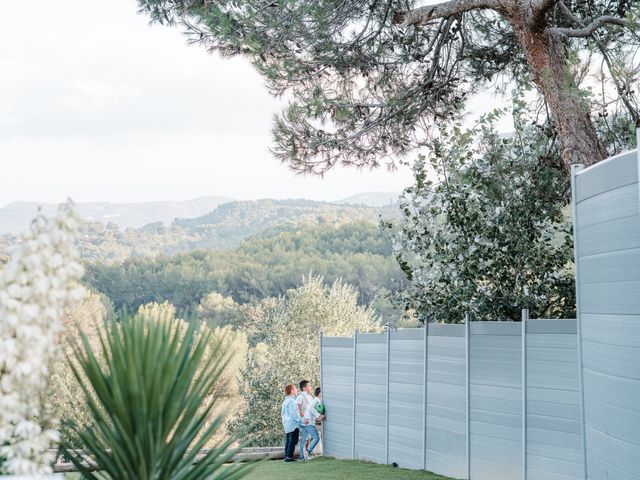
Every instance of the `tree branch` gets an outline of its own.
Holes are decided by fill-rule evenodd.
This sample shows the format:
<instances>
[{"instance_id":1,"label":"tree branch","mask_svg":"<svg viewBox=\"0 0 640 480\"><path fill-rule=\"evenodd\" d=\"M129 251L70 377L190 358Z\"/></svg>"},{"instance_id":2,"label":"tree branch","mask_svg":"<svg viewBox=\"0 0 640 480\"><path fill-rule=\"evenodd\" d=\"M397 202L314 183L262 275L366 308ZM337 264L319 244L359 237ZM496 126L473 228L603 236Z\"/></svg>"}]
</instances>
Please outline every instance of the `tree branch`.
<instances>
[{"instance_id":1,"label":"tree branch","mask_svg":"<svg viewBox=\"0 0 640 480\"><path fill-rule=\"evenodd\" d=\"M497 11L500 7L498 0L450 0L450 1L437 4L424 6L405 12L398 12L394 19L394 23L399 24L402 29L412 25L423 25L434 19L448 18L455 15L473 10L482 9L491 9Z\"/></svg>"},{"instance_id":2,"label":"tree branch","mask_svg":"<svg viewBox=\"0 0 640 480\"><path fill-rule=\"evenodd\" d=\"M591 36L597 29L607 24L609 24L627 27L631 26L631 21L618 17L605 15L597 18L588 25L583 28L578 29L564 28L556 28L550 29L555 33L561 34L570 37L575 37L582 38Z\"/></svg>"},{"instance_id":3,"label":"tree branch","mask_svg":"<svg viewBox=\"0 0 640 480\"><path fill-rule=\"evenodd\" d=\"M529 4L529 8L531 16L533 20L532 25L540 27L545 24L545 18L547 14L558 2L558 0L530 0Z\"/></svg>"}]
</instances>

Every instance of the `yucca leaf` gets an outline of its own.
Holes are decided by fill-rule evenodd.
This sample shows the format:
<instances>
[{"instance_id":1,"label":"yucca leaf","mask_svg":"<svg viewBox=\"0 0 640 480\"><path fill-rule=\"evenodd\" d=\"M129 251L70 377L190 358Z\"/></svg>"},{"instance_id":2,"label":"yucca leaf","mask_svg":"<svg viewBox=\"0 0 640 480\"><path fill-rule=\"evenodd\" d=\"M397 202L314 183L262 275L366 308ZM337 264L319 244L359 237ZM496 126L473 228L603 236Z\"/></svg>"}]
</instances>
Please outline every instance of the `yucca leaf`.
<instances>
[{"instance_id":1,"label":"yucca leaf","mask_svg":"<svg viewBox=\"0 0 640 480\"><path fill-rule=\"evenodd\" d=\"M114 480L190 480L226 478L242 478L252 465L221 466L230 461L238 449L232 447L234 440L230 439L218 443L196 462L197 453L221 427L224 420L221 416L211 419L217 396L215 387L231 356L224 350L223 341L214 338L211 331L204 327L199 330L196 322L186 323L167 317L152 319L124 316L119 322L111 320L99 333L101 352L94 352L86 336L81 332L80 341L73 345L73 357L70 361L71 368L83 391L92 420L87 428L68 427L69 432L78 439L79 445L99 466L101 473L90 472L70 443L63 445L63 451L77 467L84 478L99 478L105 476ZM212 401L204 405L210 395Z\"/></svg>"}]
</instances>

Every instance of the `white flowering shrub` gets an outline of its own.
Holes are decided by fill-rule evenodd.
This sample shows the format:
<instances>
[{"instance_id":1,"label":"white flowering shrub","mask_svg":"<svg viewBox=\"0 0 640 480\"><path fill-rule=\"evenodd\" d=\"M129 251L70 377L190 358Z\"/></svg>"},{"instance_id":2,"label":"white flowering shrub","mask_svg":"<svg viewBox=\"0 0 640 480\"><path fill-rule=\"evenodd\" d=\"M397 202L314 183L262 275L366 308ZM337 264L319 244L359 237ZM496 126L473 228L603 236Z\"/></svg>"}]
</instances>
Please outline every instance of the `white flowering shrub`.
<instances>
[{"instance_id":1,"label":"white flowering shrub","mask_svg":"<svg viewBox=\"0 0 640 480\"><path fill-rule=\"evenodd\" d=\"M439 136L428 144L428 155L417 160L414 165L415 184L405 190L400 200L401 221L386 224L395 232L394 252L409 282L397 295L403 304L416 312L419 319L447 323L460 322L468 311L477 320L518 320L522 308L528 308L533 318L569 318L575 315L571 223L567 217L569 184L561 163L554 134L548 126L535 124L523 101L515 98L513 114L517 133L512 136L498 135L494 124L503 112L497 111L484 117L476 127L466 130L459 126L443 127Z\"/></svg>"},{"instance_id":2,"label":"white flowering shrub","mask_svg":"<svg viewBox=\"0 0 640 480\"><path fill-rule=\"evenodd\" d=\"M0 273L0 474L29 475L51 473L54 456L47 451L58 441L57 423L48 405L47 394L52 366L58 352L57 340L63 329L62 318L65 308L70 308L82 298L84 290L76 284L84 272L72 244L79 225L70 203L61 206L56 219L36 218L18 246L13 250L11 259Z\"/></svg>"}]
</instances>

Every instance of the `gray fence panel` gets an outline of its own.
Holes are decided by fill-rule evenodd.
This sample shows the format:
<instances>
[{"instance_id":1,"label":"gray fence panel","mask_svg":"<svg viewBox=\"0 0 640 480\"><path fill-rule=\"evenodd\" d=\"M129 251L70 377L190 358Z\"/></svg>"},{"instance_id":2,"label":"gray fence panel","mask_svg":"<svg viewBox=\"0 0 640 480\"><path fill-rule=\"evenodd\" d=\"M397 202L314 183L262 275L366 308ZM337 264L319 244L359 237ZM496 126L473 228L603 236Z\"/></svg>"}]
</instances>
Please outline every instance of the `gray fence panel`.
<instances>
[{"instance_id":1,"label":"gray fence panel","mask_svg":"<svg viewBox=\"0 0 640 480\"><path fill-rule=\"evenodd\" d=\"M343 339L322 338L322 370L327 408L325 447L328 455L349 459L352 451L353 412L355 411L355 456L381 463L394 462L403 467L429 470L452 478L467 478L466 355L464 325L429 325L425 344L424 329L391 331L387 346L387 334L358 334L354 385L353 338ZM526 369L522 369L522 324L510 322L473 322L469 329L469 411L470 467L472 480L511 480L524 478L523 460L526 453L526 479L531 480L574 480L582 478L582 442L579 399L577 329L575 320L528 320L526 337ZM632 417L627 428L635 429L640 427ZM601 460L594 460L594 469L603 468ZM629 405L620 402L613 408L628 409ZM624 478L625 472L618 469L614 478ZM624 445L617 445L620 451L630 453ZM606 421L606 413L593 421ZM607 451L607 455L620 456L619 452ZM356 405L351 402L355 387ZM527 383L523 393L523 373ZM626 341L630 349L636 345ZM521 433L526 425L526 436ZM425 362L427 366L425 387Z\"/></svg>"},{"instance_id":2,"label":"gray fence panel","mask_svg":"<svg viewBox=\"0 0 640 480\"><path fill-rule=\"evenodd\" d=\"M581 348L587 471L587 478L597 480L608 478L640 480L640 357L640 198L638 188L638 151L632 151L607 160L576 174L574 180L574 222L576 234L577 281L580 344Z\"/></svg>"},{"instance_id":3,"label":"gray fence panel","mask_svg":"<svg viewBox=\"0 0 640 480\"><path fill-rule=\"evenodd\" d=\"M466 474L466 424L465 415L466 405L464 325L429 325L428 346L427 397L426 465L427 470L455 478L463 478Z\"/></svg>"},{"instance_id":4,"label":"gray fence panel","mask_svg":"<svg viewBox=\"0 0 640 480\"><path fill-rule=\"evenodd\" d=\"M355 417L355 458L366 460L385 464L386 456L385 446L386 442L386 377L387 351L385 334L359 334L357 338L356 394Z\"/></svg>"},{"instance_id":5,"label":"gray fence panel","mask_svg":"<svg viewBox=\"0 0 640 480\"><path fill-rule=\"evenodd\" d=\"M390 338L389 413L389 463L397 463L400 467L418 469L422 469L423 453L423 424L424 386L423 382L424 370L424 329L408 329L399 331L391 331Z\"/></svg>"},{"instance_id":6,"label":"gray fence panel","mask_svg":"<svg viewBox=\"0 0 640 480\"><path fill-rule=\"evenodd\" d=\"M323 402L331 420L324 423L323 430L324 454L338 458L350 458L352 446L352 428L353 388L354 384L353 371L353 340L349 338L322 337L322 368Z\"/></svg>"},{"instance_id":7,"label":"gray fence panel","mask_svg":"<svg viewBox=\"0 0 640 480\"><path fill-rule=\"evenodd\" d=\"M470 350L470 413L471 475L473 479L486 480L520 478L522 470L522 369L521 326L517 323L493 322L471 323Z\"/></svg>"},{"instance_id":8,"label":"gray fence panel","mask_svg":"<svg viewBox=\"0 0 640 480\"><path fill-rule=\"evenodd\" d=\"M582 478L582 468L580 402L578 375L578 360L576 330L576 321L533 320L528 322L526 339L527 379L527 480L570 480Z\"/></svg>"}]
</instances>

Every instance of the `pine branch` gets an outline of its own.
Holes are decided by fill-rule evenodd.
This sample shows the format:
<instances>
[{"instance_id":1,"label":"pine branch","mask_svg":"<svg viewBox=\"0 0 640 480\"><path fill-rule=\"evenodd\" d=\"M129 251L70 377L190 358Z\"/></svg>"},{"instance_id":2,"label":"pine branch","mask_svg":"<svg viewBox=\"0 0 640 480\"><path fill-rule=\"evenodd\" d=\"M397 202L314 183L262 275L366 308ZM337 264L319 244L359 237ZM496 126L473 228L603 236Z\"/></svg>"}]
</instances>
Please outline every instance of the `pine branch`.
<instances>
[{"instance_id":1,"label":"pine branch","mask_svg":"<svg viewBox=\"0 0 640 480\"><path fill-rule=\"evenodd\" d=\"M395 15L394 23L399 24L402 29L412 25L423 25L434 19L448 18L455 15L473 10L486 9L499 10L500 6L497 0L453 0L437 4L424 6L405 12L400 12Z\"/></svg>"},{"instance_id":2,"label":"pine branch","mask_svg":"<svg viewBox=\"0 0 640 480\"><path fill-rule=\"evenodd\" d=\"M632 23L629 20L613 16L605 15L595 19L588 25L582 28L577 29L567 28L553 28L552 31L565 36L575 38L585 38L590 36L599 28L608 24L626 27L630 27Z\"/></svg>"}]
</instances>

